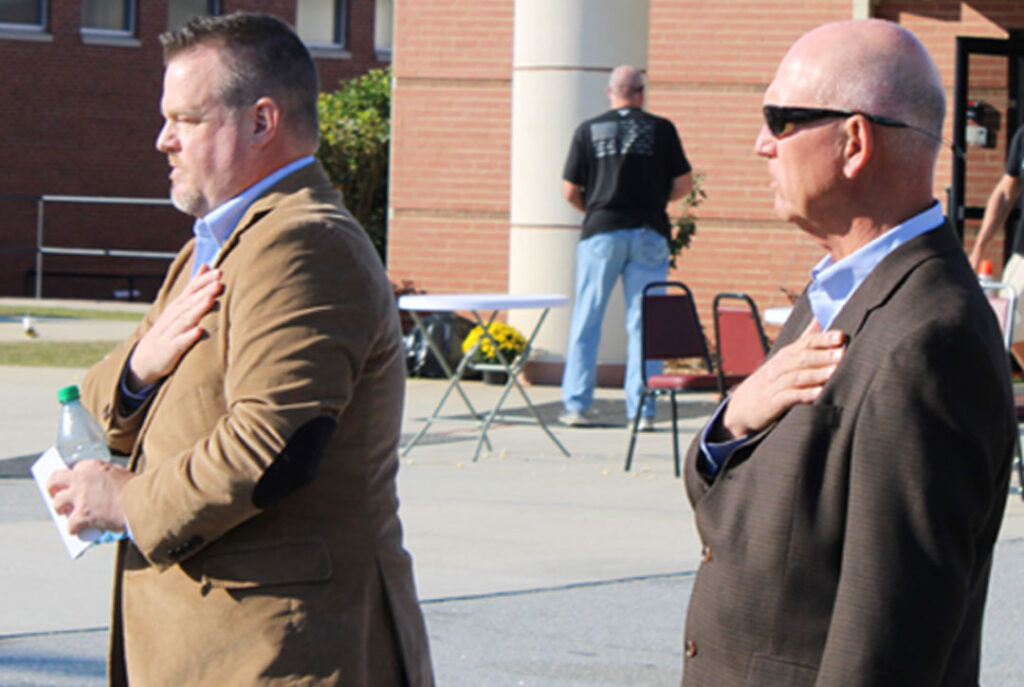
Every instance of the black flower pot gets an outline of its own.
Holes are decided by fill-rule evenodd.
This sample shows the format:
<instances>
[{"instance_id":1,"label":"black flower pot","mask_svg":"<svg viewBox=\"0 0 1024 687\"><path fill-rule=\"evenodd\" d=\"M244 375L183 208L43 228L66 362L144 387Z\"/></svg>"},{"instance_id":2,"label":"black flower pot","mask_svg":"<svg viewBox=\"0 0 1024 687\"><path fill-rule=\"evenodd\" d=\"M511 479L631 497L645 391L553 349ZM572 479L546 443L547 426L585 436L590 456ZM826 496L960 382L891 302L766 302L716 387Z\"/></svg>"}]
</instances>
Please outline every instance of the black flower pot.
<instances>
[{"instance_id":1,"label":"black flower pot","mask_svg":"<svg viewBox=\"0 0 1024 687\"><path fill-rule=\"evenodd\" d=\"M500 370L485 370L483 373L483 383L491 385L504 385L507 381L507 372Z\"/></svg>"}]
</instances>

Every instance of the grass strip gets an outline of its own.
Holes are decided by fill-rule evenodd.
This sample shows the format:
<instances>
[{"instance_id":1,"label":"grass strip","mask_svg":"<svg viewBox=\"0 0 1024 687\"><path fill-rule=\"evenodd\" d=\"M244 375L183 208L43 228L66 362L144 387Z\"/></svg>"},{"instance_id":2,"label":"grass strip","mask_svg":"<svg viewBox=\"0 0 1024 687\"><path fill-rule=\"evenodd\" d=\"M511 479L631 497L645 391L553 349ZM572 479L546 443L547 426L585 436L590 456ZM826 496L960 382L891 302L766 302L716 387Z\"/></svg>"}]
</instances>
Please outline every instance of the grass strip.
<instances>
[{"instance_id":1,"label":"grass strip","mask_svg":"<svg viewBox=\"0 0 1024 687\"><path fill-rule=\"evenodd\" d=\"M18 306L0 305L0 316L10 316L21 317L27 315L38 317L59 317L127 321L137 321L142 319L143 314L136 312L79 309L59 307L33 306Z\"/></svg>"},{"instance_id":2,"label":"grass strip","mask_svg":"<svg viewBox=\"0 0 1024 687\"><path fill-rule=\"evenodd\" d=\"M82 368L89 367L100 360L117 345L120 341L107 341L105 342L0 342L0 365L13 366L56 367L65 367Z\"/></svg>"}]
</instances>

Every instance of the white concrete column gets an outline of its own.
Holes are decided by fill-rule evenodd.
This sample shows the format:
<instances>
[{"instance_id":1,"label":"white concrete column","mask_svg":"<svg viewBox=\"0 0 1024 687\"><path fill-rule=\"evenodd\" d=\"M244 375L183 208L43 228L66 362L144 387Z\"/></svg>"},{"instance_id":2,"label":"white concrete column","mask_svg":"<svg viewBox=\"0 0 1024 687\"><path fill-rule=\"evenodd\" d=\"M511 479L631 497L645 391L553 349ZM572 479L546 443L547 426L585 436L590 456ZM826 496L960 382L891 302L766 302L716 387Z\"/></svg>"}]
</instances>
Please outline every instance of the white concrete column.
<instances>
[{"instance_id":1,"label":"white concrete column","mask_svg":"<svg viewBox=\"0 0 1024 687\"><path fill-rule=\"evenodd\" d=\"M612 68L625 63L646 70L649 10L648 0L515 0L513 57L509 290L514 293L556 292L572 296L574 288L575 254L583 217L561 197L562 171L573 132L581 121L609 109L605 88ZM613 295L604 323L598 363L620 366L625 362L624 304L620 286ZM536 358L559 366L564 359L572 306L551 311L535 343ZM538 314L528 311L511 311L509 321L524 332L531 330Z\"/></svg>"},{"instance_id":2,"label":"white concrete column","mask_svg":"<svg viewBox=\"0 0 1024 687\"><path fill-rule=\"evenodd\" d=\"M867 19L872 17L875 6L878 4L878 0L852 0L852 19Z\"/></svg>"}]
</instances>

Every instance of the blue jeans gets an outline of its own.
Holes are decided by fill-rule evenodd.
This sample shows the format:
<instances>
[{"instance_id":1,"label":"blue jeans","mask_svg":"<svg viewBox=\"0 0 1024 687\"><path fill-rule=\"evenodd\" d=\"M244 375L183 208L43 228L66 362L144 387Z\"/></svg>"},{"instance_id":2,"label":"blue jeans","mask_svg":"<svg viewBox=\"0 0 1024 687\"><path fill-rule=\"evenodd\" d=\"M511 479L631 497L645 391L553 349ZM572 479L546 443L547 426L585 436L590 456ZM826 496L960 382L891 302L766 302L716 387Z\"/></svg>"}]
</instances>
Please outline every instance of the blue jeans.
<instances>
[{"instance_id":1,"label":"blue jeans","mask_svg":"<svg viewBox=\"0 0 1024 687\"><path fill-rule=\"evenodd\" d=\"M610 295L616 282L621 274L626 305L625 329L628 340L625 382L627 416L631 421L636 415L642 390L641 357L641 293L646 284L667 279L669 251L667 240L656 231L640 228L618 230L595 235L580 242L577 249L575 299L562 385L563 404L567 411L584 412L592 405L596 378L596 369L602 322ZM654 399L648 399L642 411L645 416L653 417L655 413ZM651 361L647 367L648 375L661 373L661 361Z\"/></svg>"}]
</instances>

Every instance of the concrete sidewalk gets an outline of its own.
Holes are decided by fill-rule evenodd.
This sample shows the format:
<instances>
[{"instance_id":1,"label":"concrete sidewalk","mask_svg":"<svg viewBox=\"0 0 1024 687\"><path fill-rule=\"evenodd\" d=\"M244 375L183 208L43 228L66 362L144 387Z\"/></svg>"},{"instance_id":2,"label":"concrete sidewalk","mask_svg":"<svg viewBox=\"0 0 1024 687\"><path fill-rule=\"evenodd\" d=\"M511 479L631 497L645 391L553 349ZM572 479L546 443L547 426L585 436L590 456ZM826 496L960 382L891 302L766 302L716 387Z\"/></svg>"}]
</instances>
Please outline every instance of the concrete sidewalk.
<instances>
[{"instance_id":1,"label":"concrete sidewalk","mask_svg":"<svg viewBox=\"0 0 1024 687\"><path fill-rule=\"evenodd\" d=\"M551 428L573 455L566 459L536 425L500 422L490 430L494 449L472 462L476 433L458 396L450 397L444 411L463 419L436 425L402 462L398 482L407 548L413 553L440 685L678 685L685 606L700 549L680 480L673 478L667 404L655 433L640 435L632 473L622 472L627 440L621 390L599 390L597 405L603 426L583 429ZM58 409L56 389L79 380L84 370L0 367L0 590L0 685L100 685L103 677L112 548L94 548L72 563L62 548L26 469L31 460L54 441ZM1024 503L1016 492L1010 498L998 550L986 628L985 685L1024 685L1024 658L1015 647L1024 613ZM410 379L403 428L406 438L419 429L442 393L444 382ZM713 395L704 393L684 400L680 441L683 449L714 407ZM527 391L545 418L553 420L559 410L559 389L534 386ZM474 381L464 386L477 408L490 408L500 390ZM523 401L514 390L505 405L515 416L525 416ZM97 323L94 337L106 332L108 323Z\"/></svg>"}]
</instances>

